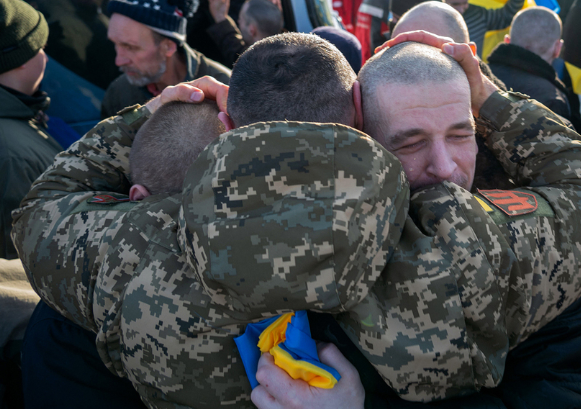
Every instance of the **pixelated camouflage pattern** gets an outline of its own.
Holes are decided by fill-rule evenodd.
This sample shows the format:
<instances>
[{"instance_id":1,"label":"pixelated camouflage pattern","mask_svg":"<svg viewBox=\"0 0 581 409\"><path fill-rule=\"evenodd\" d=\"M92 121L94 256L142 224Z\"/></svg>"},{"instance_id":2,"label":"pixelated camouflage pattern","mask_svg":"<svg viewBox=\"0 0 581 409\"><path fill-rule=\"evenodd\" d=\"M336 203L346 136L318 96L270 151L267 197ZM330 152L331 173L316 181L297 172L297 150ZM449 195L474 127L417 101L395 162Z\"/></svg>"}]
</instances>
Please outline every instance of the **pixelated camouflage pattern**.
<instances>
[{"instance_id":1,"label":"pixelated camouflage pattern","mask_svg":"<svg viewBox=\"0 0 581 409\"><path fill-rule=\"evenodd\" d=\"M405 399L428 401L471 392L500 382L507 351L566 308L579 294L580 236L571 220L578 220L581 204L578 169L579 145L567 138L578 137L536 103L496 93L480 111L492 130L488 141L516 182L542 195L553 208L555 217L533 214L498 226L467 191L447 183L414 194L408 216L407 187L399 162L366 136L341 125L282 123L257 124L227 133L211 144L189 170L182 195L151 197L129 209L109 205L102 211L79 211L81 204L99 191L128 192L128 153L134 133L147 116L143 109L103 122L67 152L39 179L15 216L13 237L35 288L46 301L74 321L97 332L99 353L110 370L129 378L149 407L251 407L249 385L232 338L242 332L246 323L291 310L308 308L332 312L391 387Z\"/></svg>"},{"instance_id":2,"label":"pixelated camouflage pattern","mask_svg":"<svg viewBox=\"0 0 581 409\"><path fill-rule=\"evenodd\" d=\"M343 314L337 318L354 341L358 341L365 355L376 367L387 382L405 399L423 401L449 397L497 385L502 377L507 352L566 309L581 294L581 231L575 227L581 215L581 144L575 140L579 136L563 125L558 118L535 101L521 99L517 96L494 94L480 112L490 127L489 144L521 191L539 193L553 209L554 217L538 212L512 219L499 225L491 224L489 216L469 193L455 185L447 183L418 192L411 197L410 212L400 243L368 298L354 309L358 316Z\"/></svg>"}]
</instances>

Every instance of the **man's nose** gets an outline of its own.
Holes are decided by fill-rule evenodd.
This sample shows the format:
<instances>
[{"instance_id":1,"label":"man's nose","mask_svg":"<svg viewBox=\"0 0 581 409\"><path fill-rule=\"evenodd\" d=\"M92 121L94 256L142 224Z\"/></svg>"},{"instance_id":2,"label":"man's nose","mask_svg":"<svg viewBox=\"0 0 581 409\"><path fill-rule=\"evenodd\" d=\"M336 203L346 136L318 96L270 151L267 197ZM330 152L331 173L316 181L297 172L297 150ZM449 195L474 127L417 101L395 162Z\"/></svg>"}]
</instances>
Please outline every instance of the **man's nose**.
<instances>
[{"instance_id":1,"label":"man's nose","mask_svg":"<svg viewBox=\"0 0 581 409\"><path fill-rule=\"evenodd\" d=\"M130 59L126 56L124 51L119 47L116 47L116 52L115 65L119 67L127 65L130 63Z\"/></svg>"},{"instance_id":2,"label":"man's nose","mask_svg":"<svg viewBox=\"0 0 581 409\"><path fill-rule=\"evenodd\" d=\"M434 143L430 153L430 162L427 170L430 175L439 181L450 180L457 168L457 165L450 151L449 151L444 143Z\"/></svg>"}]
</instances>

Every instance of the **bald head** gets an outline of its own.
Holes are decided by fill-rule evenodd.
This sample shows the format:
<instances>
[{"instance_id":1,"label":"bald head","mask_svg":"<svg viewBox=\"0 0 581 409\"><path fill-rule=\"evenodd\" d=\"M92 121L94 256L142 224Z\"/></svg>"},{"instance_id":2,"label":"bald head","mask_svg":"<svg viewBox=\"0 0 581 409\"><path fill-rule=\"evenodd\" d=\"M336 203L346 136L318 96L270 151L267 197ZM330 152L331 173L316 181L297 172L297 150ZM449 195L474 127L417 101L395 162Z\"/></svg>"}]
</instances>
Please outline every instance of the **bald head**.
<instances>
[{"instance_id":1,"label":"bald head","mask_svg":"<svg viewBox=\"0 0 581 409\"><path fill-rule=\"evenodd\" d=\"M510 43L524 48L540 56L551 63L555 56L557 46L560 52L560 41L562 33L562 24L558 15L554 12L544 7L531 7L517 13L513 19L510 31Z\"/></svg>"},{"instance_id":2,"label":"bald head","mask_svg":"<svg viewBox=\"0 0 581 409\"><path fill-rule=\"evenodd\" d=\"M469 92L469 86L465 73L459 64L451 57L443 53L439 49L419 43L406 42L378 53L368 61L361 70L358 77L361 87L364 123L364 131L385 146L386 145L385 136L389 134L389 113L384 112L379 102L388 90L390 85L401 85L412 86L420 84L442 84L446 83L455 84L450 88L457 89L461 88ZM397 99L397 95L391 95L390 98Z\"/></svg>"},{"instance_id":3,"label":"bald head","mask_svg":"<svg viewBox=\"0 0 581 409\"><path fill-rule=\"evenodd\" d=\"M400 18L393 31L393 37L404 32L422 30L430 32L438 35L452 38L455 42L462 43L469 43L469 36L467 26L461 14L448 4L437 1L428 1L417 5L408 11Z\"/></svg>"}]
</instances>

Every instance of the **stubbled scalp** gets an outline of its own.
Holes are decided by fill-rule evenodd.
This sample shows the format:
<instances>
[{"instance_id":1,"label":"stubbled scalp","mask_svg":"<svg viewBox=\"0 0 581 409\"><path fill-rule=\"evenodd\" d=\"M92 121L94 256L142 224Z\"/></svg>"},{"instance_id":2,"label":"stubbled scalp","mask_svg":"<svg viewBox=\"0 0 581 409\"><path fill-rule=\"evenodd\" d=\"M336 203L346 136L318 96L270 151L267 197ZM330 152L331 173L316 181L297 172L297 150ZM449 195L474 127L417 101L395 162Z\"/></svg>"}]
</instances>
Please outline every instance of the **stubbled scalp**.
<instances>
[{"instance_id":1,"label":"stubbled scalp","mask_svg":"<svg viewBox=\"0 0 581 409\"><path fill-rule=\"evenodd\" d=\"M368 60L359 73L358 79L361 85L362 100L364 120L364 132L377 140L381 140L381 135L386 135L388 126L386 116L378 104L379 94L387 84L408 85L429 82L441 83L463 78L468 87L467 78L461 66L451 57L443 53L437 48L414 42L405 42L380 52Z\"/></svg>"},{"instance_id":2,"label":"stubbled scalp","mask_svg":"<svg viewBox=\"0 0 581 409\"><path fill-rule=\"evenodd\" d=\"M462 43L469 43L469 35L467 26L461 14L448 4L437 1L428 1L419 4L409 10L400 18L393 31L393 37L407 31L423 30L431 32L438 35L452 38L455 42Z\"/></svg>"},{"instance_id":3,"label":"stubbled scalp","mask_svg":"<svg viewBox=\"0 0 581 409\"><path fill-rule=\"evenodd\" d=\"M133 184L139 184L145 186L151 194L168 193L177 193L181 191L184 178L190 165L211 141L224 132L225 128L218 118L219 109L214 101L207 100L198 104L179 102L168 103L159 108L156 112L140 129L137 133L130 154L130 173Z\"/></svg>"},{"instance_id":4,"label":"stubbled scalp","mask_svg":"<svg viewBox=\"0 0 581 409\"><path fill-rule=\"evenodd\" d=\"M512 23L510 33L511 44L520 46L543 57L548 52L555 42L561 38L562 30L562 24L558 15L554 12L544 7L532 7L521 11L514 16Z\"/></svg>"},{"instance_id":5,"label":"stubbled scalp","mask_svg":"<svg viewBox=\"0 0 581 409\"><path fill-rule=\"evenodd\" d=\"M349 119L353 117L354 109L352 97L352 89L356 76L346 59L334 45L318 36L312 34L294 33L287 33L266 38L252 45L238 60L233 68L228 99L228 112L234 123L238 127L258 122L283 120L350 124Z\"/></svg>"}]
</instances>

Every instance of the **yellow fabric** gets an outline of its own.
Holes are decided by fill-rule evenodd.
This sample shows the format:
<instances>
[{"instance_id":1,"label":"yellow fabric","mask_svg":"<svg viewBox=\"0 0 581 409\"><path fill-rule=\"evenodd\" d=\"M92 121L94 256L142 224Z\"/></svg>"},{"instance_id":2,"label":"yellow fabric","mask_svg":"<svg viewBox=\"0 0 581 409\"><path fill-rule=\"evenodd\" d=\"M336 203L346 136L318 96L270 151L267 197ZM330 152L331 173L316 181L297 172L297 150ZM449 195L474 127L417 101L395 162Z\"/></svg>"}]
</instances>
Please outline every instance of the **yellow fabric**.
<instances>
[{"instance_id":1,"label":"yellow fabric","mask_svg":"<svg viewBox=\"0 0 581 409\"><path fill-rule=\"evenodd\" d=\"M269 351L274 358L275 364L283 369L294 379L302 379L312 386L325 389L332 389L337 382L334 376L325 370L310 363L305 361L297 361L287 352L282 349L278 346L275 346Z\"/></svg>"},{"instance_id":2,"label":"yellow fabric","mask_svg":"<svg viewBox=\"0 0 581 409\"><path fill-rule=\"evenodd\" d=\"M286 331L287 325L291 320L294 315L294 312L281 315L280 317L262 332L259 337L259 341L257 345L262 353L270 351L274 347L280 343L286 341Z\"/></svg>"},{"instance_id":3,"label":"yellow fabric","mask_svg":"<svg viewBox=\"0 0 581 409\"><path fill-rule=\"evenodd\" d=\"M488 62L487 58L495 47L500 43L504 41L504 36L509 33L511 27L499 30L494 30L486 32L483 45L483 49L481 54L483 62ZM495 9L503 7L507 0L469 0L469 4L473 4L479 6L489 9ZM534 0L525 0L524 4L521 10L530 7L537 5Z\"/></svg>"},{"instance_id":4,"label":"yellow fabric","mask_svg":"<svg viewBox=\"0 0 581 409\"><path fill-rule=\"evenodd\" d=\"M493 212L493 209L484 201L478 197L475 197L476 199L480 204L486 212Z\"/></svg>"},{"instance_id":5,"label":"yellow fabric","mask_svg":"<svg viewBox=\"0 0 581 409\"><path fill-rule=\"evenodd\" d=\"M567 62L565 62L568 71L571 78L573 89L573 91L577 94L581 94L581 68L577 67L574 65Z\"/></svg>"}]
</instances>

